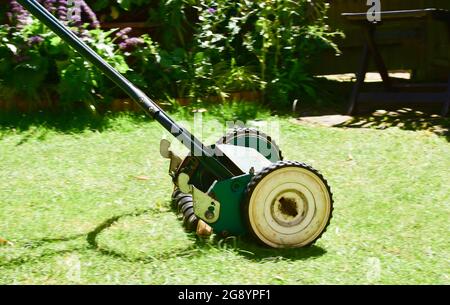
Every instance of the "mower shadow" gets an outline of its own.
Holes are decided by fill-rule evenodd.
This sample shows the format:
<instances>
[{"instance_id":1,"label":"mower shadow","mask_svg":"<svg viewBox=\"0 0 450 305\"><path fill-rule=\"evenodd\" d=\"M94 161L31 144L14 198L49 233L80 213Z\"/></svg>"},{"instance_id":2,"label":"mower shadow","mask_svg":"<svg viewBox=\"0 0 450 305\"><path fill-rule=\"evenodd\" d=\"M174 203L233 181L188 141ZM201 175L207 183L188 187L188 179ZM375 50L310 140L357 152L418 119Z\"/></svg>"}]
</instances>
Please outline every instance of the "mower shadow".
<instances>
[{"instance_id":1,"label":"mower shadow","mask_svg":"<svg viewBox=\"0 0 450 305\"><path fill-rule=\"evenodd\" d=\"M199 237L193 232L187 233L192 241L186 247L175 250L166 251L162 251L153 255L134 257L113 249L103 247L97 241L98 236L124 217L135 217L155 211L150 208L122 214L111 217L105 220L91 231L85 234L87 243L89 248L102 254L129 262L139 262L143 263L152 262L156 260L165 260L177 257L194 257L206 256L210 254L210 250L221 251L230 251L243 257L248 260L257 262L287 260L305 260L319 257L326 254L326 250L318 246L314 245L302 248L290 249L276 249L268 247L258 243L248 236L232 237L223 238L217 235L214 235L206 239ZM178 214L175 210L171 209L166 212Z\"/></svg>"},{"instance_id":2,"label":"mower shadow","mask_svg":"<svg viewBox=\"0 0 450 305\"><path fill-rule=\"evenodd\" d=\"M302 260L306 260L315 258L320 257L326 254L326 250L318 246L313 245L308 247L293 249L270 249L262 247L257 248L253 246L254 247L247 247L253 251L250 251L241 249L237 251L244 257L249 260L258 262L261 261L266 261L289 260L293 261Z\"/></svg>"},{"instance_id":3,"label":"mower shadow","mask_svg":"<svg viewBox=\"0 0 450 305\"><path fill-rule=\"evenodd\" d=\"M48 251L44 251L38 255L24 255L20 256L7 260L1 262L0 267L5 268L12 268L16 267L32 262L38 262L43 259L47 259L50 257L61 256L66 254L70 254L78 251L82 251L85 247L76 247L68 249L59 249L61 250L53 249Z\"/></svg>"},{"instance_id":4,"label":"mower shadow","mask_svg":"<svg viewBox=\"0 0 450 305\"><path fill-rule=\"evenodd\" d=\"M58 243L62 242L66 242L74 240L81 238L86 235L84 234L86 233L80 233L76 234L53 238L41 238L43 239L29 241L24 244L24 247L28 249L32 249L41 247L48 244Z\"/></svg>"},{"instance_id":5,"label":"mower shadow","mask_svg":"<svg viewBox=\"0 0 450 305\"><path fill-rule=\"evenodd\" d=\"M135 262L146 263L153 262L157 260L166 260L175 257L182 257L191 256L200 253L195 242L177 251L162 251L159 253L152 255L135 257L113 249L102 247L104 246L98 244L97 239L99 235L121 219L125 217L137 217L152 212L156 212L152 209L144 209L138 211L117 215L107 219L104 221L91 231L85 234L89 249L96 251L103 255L105 255L128 262Z\"/></svg>"},{"instance_id":6,"label":"mower shadow","mask_svg":"<svg viewBox=\"0 0 450 305\"><path fill-rule=\"evenodd\" d=\"M97 236L124 217L137 216L150 212L151 208L146 210L138 211L115 216L104 221L85 236L90 249L111 257L130 262L142 262L140 263L152 262L156 260L165 260L177 257L197 257L207 255L211 249L219 251L230 251L239 255L248 260L258 262L286 260L305 260L319 257L327 253L325 249L315 245L303 248L291 249L273 249L259 244L255 241L246 236L222 238L215 236L208 239L203 239L196 236L195 233L188 233L193 241L184 248L173 251L165 251L149 256L134 257L113 249L103 248L97 241Z\"/></svg>"},{"instance_id":7,"label":"mower shadow","mask_svg":"<svg viewBox=\"0 0 450 305\"><path fill-rule=\"evenodd\" d=\"M292 261L313 259L321 256L327 253L326 250L319 246L313 245L301 248L296 248L276 249L268 247L259 243L247 236L243 236L241 237L235 237L221 238L215 237L210 241L203 241L200 239L197 240L197 246L201 248L204 247L212 247L224 250L231 250L246 259L251 261L258 262L288 260Z\"/></svg>"}]
</instances>

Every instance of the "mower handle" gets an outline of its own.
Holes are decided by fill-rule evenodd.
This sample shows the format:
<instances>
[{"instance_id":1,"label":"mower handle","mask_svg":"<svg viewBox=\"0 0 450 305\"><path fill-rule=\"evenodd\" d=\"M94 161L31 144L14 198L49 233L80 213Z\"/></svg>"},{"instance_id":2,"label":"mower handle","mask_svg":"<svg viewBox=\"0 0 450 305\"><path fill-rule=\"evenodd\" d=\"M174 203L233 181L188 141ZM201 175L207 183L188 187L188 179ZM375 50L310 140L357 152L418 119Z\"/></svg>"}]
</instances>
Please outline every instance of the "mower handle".
<instances>
[{"instance_id":1,"label":"mower handle","mask_svg":"<svg viewBox=\"0 0 450 305\"><path fill-rule=\"evenodd\" d=\"M214 150L210 147L205 145L188 131L175 122L155 103L145 94L103 59L56 18L50 13L39 3L35 0L18 0L18 2L30 12L34 16L60 37L81 55L95 66L119 87L151 117L158 121L162 126L187 147L193 156L202 155L197 159L216 176L223 179L232 177L235 175L214 156ZM217 154L218 148L215 148Z\"/></svg>"}]
</instances>

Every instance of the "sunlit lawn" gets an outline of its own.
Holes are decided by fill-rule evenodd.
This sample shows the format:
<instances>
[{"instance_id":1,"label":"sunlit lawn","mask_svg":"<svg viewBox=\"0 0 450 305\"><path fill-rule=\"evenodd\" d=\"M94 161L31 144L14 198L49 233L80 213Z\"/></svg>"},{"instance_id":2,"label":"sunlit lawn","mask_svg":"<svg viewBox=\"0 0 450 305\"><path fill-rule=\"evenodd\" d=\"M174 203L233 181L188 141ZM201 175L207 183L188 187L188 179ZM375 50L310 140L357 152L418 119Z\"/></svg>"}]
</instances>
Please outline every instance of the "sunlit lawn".
<instances>
[{"instance_id":1,"label":"sunlit lawn","mask_svg":"<svg viewBox=\"0 0 450 305\"><path fill-rule=\"evenodd\" d=\"M291 250L272 250L257 245L247 238L202 241L184 232L181 223L170 209L171 180L167 174L168 162L159 156L159 141L163 132L157 123L124 115L110 119L99 128L86 128L73 124L72 128L56 128L50 124L28 124L2 128L0 139L0 235L14 244L0 246L0 284L132 283L153 284L319 284L413 284L450 284L450 189L450 146L446 139L425 131L408 131L392 128L381 130L358 128L353 129L320 127L295 124L290 118L264 116L259 125L267 121L280 125L278 139L285 158L309 163L321 171L332 186L335 200L334 217L328 230L318 242L310 248ZM207 128L206 137L218 139L223 131ZM205 118L205 124L214 118Z\"/></svg>"}]
</instances>

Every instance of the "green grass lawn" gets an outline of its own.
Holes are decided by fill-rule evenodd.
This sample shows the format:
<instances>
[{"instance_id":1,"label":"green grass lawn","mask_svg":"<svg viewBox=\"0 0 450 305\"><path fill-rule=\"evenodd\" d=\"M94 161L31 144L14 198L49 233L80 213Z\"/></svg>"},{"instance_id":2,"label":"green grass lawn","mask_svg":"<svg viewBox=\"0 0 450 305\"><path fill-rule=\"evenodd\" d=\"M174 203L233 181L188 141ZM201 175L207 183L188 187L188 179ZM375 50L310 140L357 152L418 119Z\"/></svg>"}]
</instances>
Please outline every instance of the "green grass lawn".
<instances>
[{"instance_id":1,"label":"green grass lawn","mask_svg":"<svg viewBox=\"0 0 450 305\"><path fill-rule=\"evenodd\" d=\"M450 145L446 139L426 131L409 131L393 128L382 130L359 128L330 128L294 124L290 118L264 116L265 120L280 124L280 142L285 158L309 163L321 171L332 186L335 202L334 217L328 230L314 246L302 249L276 250L264 248L245 238L211 239L204 242L184 232L181 223L170 209L171 180L167 174L168 161L159 157L159 141L163 132L157 123L122 115L102 122L101 127L83 128L74 123L68 128L46 124L28 124L2 128L0 138L0 235L14 244L0 246L0 284L91 284L95 283L116 284L353 284L450 284L450 189ZM218 129L208 129L206 136L217 139L222 132ZM148 180L137 179L136 176L148 176Z\"/></svg>"}]
</instances>

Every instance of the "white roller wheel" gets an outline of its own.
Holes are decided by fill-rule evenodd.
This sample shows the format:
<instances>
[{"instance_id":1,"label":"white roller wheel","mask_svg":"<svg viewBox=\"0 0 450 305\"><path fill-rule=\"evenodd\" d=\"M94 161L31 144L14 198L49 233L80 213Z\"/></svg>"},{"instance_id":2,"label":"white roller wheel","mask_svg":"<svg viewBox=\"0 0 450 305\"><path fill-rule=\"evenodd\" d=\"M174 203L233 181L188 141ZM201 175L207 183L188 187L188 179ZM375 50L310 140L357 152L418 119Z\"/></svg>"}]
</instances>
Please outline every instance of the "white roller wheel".
<instances>
[{"instance_id":1,"label":"white roller wheel","mask_svg":"<svg viewBox=\"0 0 450 305\"><path fill-rule=\"evenodd\" d=\"M253 177L247 188L247 199L244 210L249 229L253 236L266 245L276 248L293 248L306 246L311 244L319 238L325 230L332 216L333 202L330 188L322 175L311 167L303 163L288 161L280 161L264 169Z\"/></svg>"}]
</instances>

